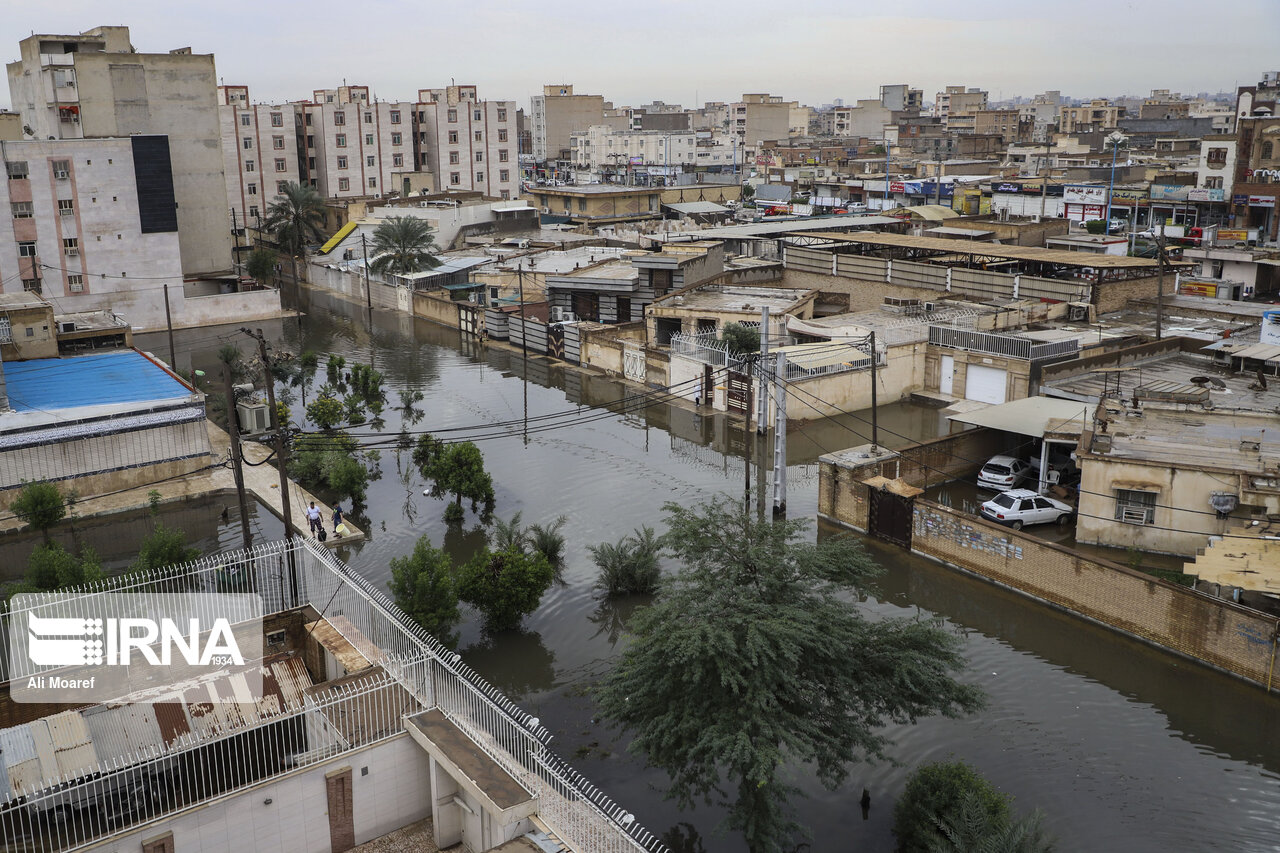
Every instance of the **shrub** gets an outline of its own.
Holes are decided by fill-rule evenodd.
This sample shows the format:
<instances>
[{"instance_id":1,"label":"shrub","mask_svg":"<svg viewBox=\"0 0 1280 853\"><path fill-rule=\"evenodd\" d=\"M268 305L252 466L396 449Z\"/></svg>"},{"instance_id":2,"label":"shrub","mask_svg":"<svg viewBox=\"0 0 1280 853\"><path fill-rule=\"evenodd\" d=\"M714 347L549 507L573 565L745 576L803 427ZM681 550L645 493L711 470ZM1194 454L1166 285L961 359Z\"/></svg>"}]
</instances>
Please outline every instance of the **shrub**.
<instances>
[{"instance_id":1,"label":"shrub","mask_svg":"<svg viewBox=\"0 0 1280 853\"><path fill-rule=\"evenodd\" d=\"M24 484L19 495L12 504L11 508L15 515L49 539L48 530L62 520L66 513L65 503L59 489L50 482L33 482Z\"/></svg>"},{"instance_id":2,"label":"shrub","mask_svg":"<svg viewBox=\"0 0 1280 853\"><path fill-rule=\"evenodd\" d=\"M735 355L760 351L760 330L737 323L731 323L724 326L721 335L721 340L727 344L730 353Z\"/></svg>"},{"instance_id":3,"label":"shrub","mask_svg":"<svg viewBox=\"0 0 1280 853\"><path fill-rule=\"evenodd\" d=\"M130 567L130 572L139 572L152 571L178 565L195 560L200 556L200 550L187 545L184 532L175 528L170 528L158 522L152 533L145 537L139 548L138 557Z\"/></svg>"},{"instance_id":4,"label":"shrub","mask_svg":"<svg viewBox=\"0 0 1280 853\"><path fill-rule=\"evenodd\" d=\"M326 431L331 430L341 422L345 413L342 402L330 396L323 395L306 406L306 411L308 419L319 428Z\"/></svg>"},{"instance_id":5,"label":"shrub","mask_svg":"<svg viewBox=\"0 0 1280 853\"><path fill-rule=\"evenodd\" d=\"M354 438L344 432L335 432L330 434L302 436L298 440L289 464L289 473L308 487L327 487L341 496L348 496L357 504L363 504L370 476L368 467L360 453L359 444Z\"/></svg>"},{"instance_id":6,"label":"shrub","mask_svg":"<svg viewBox=\"0 0 1280 853\"><path fill-rule=\"evenodd\" d=\"M458 590L461 600L475 607L483 615L486 629L493 631L511 630L517 627L522 619L537 608L543 595L554 579L554 569L541 553L526 554L514 549L495 552L483 549L460 569L458 581Z\"/></svg>"},{"instance_id":7,"label":"shrub","mask_svg":"<svg viewBox=\"0 0 1280 853\"><path fill-rule=\"evenodd\" d=\"M103 576L99 558L92 549L84 548L79 556L66 551L58 542L51 542L35 548L29 558L26 579L28 587L34 591L48 591L81 585L88 582L100 580Z\"/></svg>"},{"instance_id":8,"label":"shrub","mask_svg":"<svg viewBox=\"0 0 1280 853\"><path fill-rule=\"evenodd\" d=\"M588 548L601 572L596 585L609 596L632 594L651 594L657 591L660 574L659 554L662 542L651 527L644 526L614 544L606 543Z\"/></svg>"},{"instance_id":9,"label":"shrub","mask_svg":"<svg viewBox=\"0 0 1280 853\"><path fill-rule=\"evenodd\" d=\"M933 763L921 766L911 775L903 792L895 804L893 831L898 840L898 849L907 853L929 850L936 837L940 822L955 821L967 794L975 798L980 806L978 813L985 816L991 825L1004 825L1010 821L1009 799L963 761Z\"/></svg>"},{"instance_id":10,"label":"shrub","mask_svg":"<svg viewBox=\"0 0 1280 853\"><path fill-rule=\"evenodd\" d=\"M456 644L456 639L451 632L459 617L457 588L452 561L445 551L432 547L424 536L418 541L411 555L391 559L392 578L390 587L397 605L429 633L450 645Z\"/></svg>"},{"instance_id":11,"label":"shrub","mask_svg":"<svg viewBox=\"0 0 1280 853\"><path fill-rule=\"evenodd\" d=\"M1107 220L1089 220L1084 223L1088 234L1105 234L1107 231Z\"/></svg>"}]
</instances>

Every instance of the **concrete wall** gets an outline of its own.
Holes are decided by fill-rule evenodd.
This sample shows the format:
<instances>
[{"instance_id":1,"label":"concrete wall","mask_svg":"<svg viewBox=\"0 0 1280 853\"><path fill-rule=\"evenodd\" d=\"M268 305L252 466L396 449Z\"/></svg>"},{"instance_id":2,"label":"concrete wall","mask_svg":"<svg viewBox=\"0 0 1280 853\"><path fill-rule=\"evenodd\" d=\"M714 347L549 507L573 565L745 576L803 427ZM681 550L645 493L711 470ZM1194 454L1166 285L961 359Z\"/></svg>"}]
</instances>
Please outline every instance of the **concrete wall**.
<instances>
[{"instance_id":1,"label":"concrete wall","mask_svg":"<svg viewBox=\"0 0 1280 853\"><path fill-rule=\"evenodd\" d=\"M943 291L931 288L902 286L879 281L866 280L786 269L779 286L791 288L814 289L826 292L846 294L849 300L848 311L853 312L876 309L883 304L886 297L915 298L924 301L935 301L942 295Z\"/></svg>"},{"instance_id":2,"label":"concrete wall","mask_svg":"<svg viewBox=\"0 0 1280 853\"><path fill-rule=\"evenodd\" d=\"M459 304L444 296L433 292L413 292L412 297L412 310L414 315L455 329L459 328ZM474 306L482 316L483 312L479 306Z\"/></svg>"},{"instance_id":3,"label":"concrete wall","mask_svg":"<svg viewBox=\"0 0 1280 853\"><path fill-rule=\"evenodd\" d=\"M214 325L234 322L274 318L282 315L280 292L272 287L266 289L184 298L177 301L174 319L174 326L193 326ZM165 327L161 317L161 322L151 325L144 326L143 330L157 330Z\"/></svg>"},{"instance_id":4,"label":"concrete wall","mask_svg":"<svg viewBox=\"0 0 1280 853\"><path fill-rule=\"evenodd\" d=\"M1006 386L1004 403L1031 396L1030 384L1031 363L1027 360L991 355L963 350L928 345L924 351L923 388L930 391L940 391L941 365L943 356L951 356L954 360L952 396L962 399L970 399L966 392L969 365L978 365L1006 371Z\"/></svg>"},{"instance_id":5,"label":"concrete wall","mask_svg":"<svg viewBox=\"0 0 1280 853\"><path fill-rule=\"evenodd\" d=\"M399 291L408 289L369 279L369 297L366 296L364 274L351 273L344 270L312 261L306 265L307 277L311 284L331 291L363 304L371 298L373 306L397 310L401 310L402 301Z\"/></svg>"},{"instance_id":6,"label":"concrete wall","mask_svg":"<svg viewBox=\"0 0 1280 853\"><path fill-rule=\"evenodd\" d=\"M430 816L432 800L428 755L411 739L404 734L364 750L356 751L165 819L156 821L94 849L134 853L141 849L142 841L167 832L173 832L173 849L179 853L222 853L226 851L287 851L301 853L328 853L331 849L325 774L346 767L351 767L355 843L360 844Z\"/></svg>"}]
</instances>

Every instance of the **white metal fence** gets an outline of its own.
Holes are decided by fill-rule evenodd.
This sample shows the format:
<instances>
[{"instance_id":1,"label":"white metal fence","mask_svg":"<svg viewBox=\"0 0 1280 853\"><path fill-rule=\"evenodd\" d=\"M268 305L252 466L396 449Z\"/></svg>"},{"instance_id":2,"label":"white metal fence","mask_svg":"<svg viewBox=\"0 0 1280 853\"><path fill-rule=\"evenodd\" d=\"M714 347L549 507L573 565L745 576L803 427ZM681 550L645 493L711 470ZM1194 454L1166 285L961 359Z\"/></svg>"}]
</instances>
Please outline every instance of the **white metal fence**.
<instances>
[{"instance_id":1,"label":"white metal fence","mask_svg":"<svg viewBox=\"0 0 1280 853\"><path fill-rule=\"evenodd\" d=\"M328 549L302 538L286 542L262 543L249 550L215 556L152 574L119 576L69 592L86 598L106 592L163 593L203 591L255 592L263 596L263 610L268 614L309 603L360 651L381 666L391 681L375 680L333 701L351 701L394 688L412 699L399 708L378 698L379 713L395 713L395 726L381 738L400 732L404 714L436 708L476 742L490 757L539 798L539 814L564 841L584 853L666 852L660 838L639 825L633 816L571 768L548 747L551 735L538 719L524 712L400 611L387 595L344 565ZM17 792L0 805L1 838L49 838L38 851L73 849L123 831L127 826L239 790L251 773L236 762L251 764L261 752L230 747L209 778L220 781L221 787L177 789L182 798L156 802L144 783L161 763L238 738L269 737L260 724L213 742L187 743L186 748L154 755L124 755L102 759L98 769L41 792ZM62 830L77 821L51 819L50 796L92 798L96 791L108 806L94 806L82 829ZM268 726L295 719L309 731L329 731L323 707L287 714ZM23 614L6 608L0 615L0 646L7 666L9 621ZM141 802L146 808L126 814L109 808L117 790L129 793L129 802ZM366 746L365 742L320 739L340 751ZM254 778L255 782L292 770L296 764L285 763ZM315 755L303 754L308 763L336 754L327 746Z\"/></svg>"}]
</instances>

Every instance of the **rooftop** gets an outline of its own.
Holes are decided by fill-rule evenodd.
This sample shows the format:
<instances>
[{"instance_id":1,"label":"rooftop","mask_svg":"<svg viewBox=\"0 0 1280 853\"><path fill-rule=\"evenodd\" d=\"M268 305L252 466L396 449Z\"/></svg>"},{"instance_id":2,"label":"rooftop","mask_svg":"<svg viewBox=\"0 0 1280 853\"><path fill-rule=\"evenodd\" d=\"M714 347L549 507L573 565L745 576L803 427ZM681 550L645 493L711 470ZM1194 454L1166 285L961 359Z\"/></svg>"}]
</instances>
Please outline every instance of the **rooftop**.
<instances>
[{"instance_id":1,"label":"rooftop","mask_svg":"<svg viewBox=\"0 0 1280 853\"><path fill-rule=\"evenodd\" d=\"M110 404L155 402L190 398L196 392L157 362L135 350L116 350L107 352L60 358L12 362L4 365L4 376L10 405L16 413L35 412Z\"/></svg>"},{"instance_id":2,"label":"rooftop","mask_svg":"<svg viewBox=\"0 0 1280 853\"><path fill-rule=\"evenodd\" d=\"M582 267L608 259L618 259L631 249L593 246L568 249L563 251L551 251L514 257L503 260L498 268L505 271L522 270L557 275L567 274Z\"/></svg>"},{"instance_id":3,"label":"rooftop","mask_svg":"<svg viewBox=\"0 0 1280 853\"><path fill-rule=\"evenodd\" d=\"M759 315L763 307L769 307L771 312L785 313L803 299L809 291L783 288L715 285L708 285L669 295L654 303L655 307L691 310L740 311Z\"/></svg>"},{"instance_id":4,"label":"rooftop","mask_svg":"<svg viewBox=\"0 0 1280 853\"><path fill-rule=\"evenodd\" d=\"M790 218L750 224L726 226L693 231L677 232L680 242L691 237L695 239L720 239L728 237L764 237L784 234L801 230L811 231L848 230L890 225L901 226L903 221L895 217L867 215L845 215L813 218Z\"/></svg>"},{"instance_id":5,"label":"rooftop","mask_svg":"<svg viewBox=\"0 0 1280 853\"><path fill-rule=\"evenodd\" d=\"M1139 410L1126 410L1120 414L1110 414L1108 432L1111 438L1110 450L1103 454L1107 459L1120 460L1132 459L1167 465L1225 470L1262 472L1280 465L1280 438L1274 413L1212 411L1145 405Z\"/></svg>"},{"instance_id":6,"label":"rooftop","mask_svg":"<svg viewBox=\"0 0 1280 853\"><path fill-rule=\"evenodd\" d=\"M1215 409L1272 413L1274 430L1275 411L1280 405L1280 381L1268 382L1268 390L1254 390L1256 376L1252 373L1234 373L1215 363L1209 356L1186 352L1176 352L1130 362L1118 367L1110 367L1060 379L1044 382L1043 392L1050 396L1096 403L1105 392L1112 399L1132 400L1140 387L1158 391L1174 391L1181 389L1207 393L1208 400ZM1211 381L1192 381L1201 377Z\"/></svg>"}]
</instances>

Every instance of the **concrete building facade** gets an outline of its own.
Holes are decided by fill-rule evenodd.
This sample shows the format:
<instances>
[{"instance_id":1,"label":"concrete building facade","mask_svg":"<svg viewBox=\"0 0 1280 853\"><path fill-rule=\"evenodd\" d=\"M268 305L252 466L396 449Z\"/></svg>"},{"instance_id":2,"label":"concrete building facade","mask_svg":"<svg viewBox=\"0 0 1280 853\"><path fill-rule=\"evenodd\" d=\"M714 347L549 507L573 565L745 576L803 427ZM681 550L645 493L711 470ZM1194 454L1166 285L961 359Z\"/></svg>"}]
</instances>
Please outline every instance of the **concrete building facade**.
<instances>
[{"instance_id":1,"label":"concrete building facade","mask_svg":"<svg viewBox=\"0 0 1280 853\"><path fill-rule=\"evenodd\" d=\"M481 192L492 198L515 199L521 194L517 108L514 101L480 101L474 85L454 85L441 89L419 89L416 108L418 124L419 169L435 173L439 190Z\"/></svg>"},{"instance_id":2,"label":"concrete building facade","mask_svg":"<svg viewBox=\"0 0 1280 853\"><path fill-rule=\"evenodd\" d=\"M344 86L333 90L315 90L311 102L303 107L303 135L306 153L305 170L311 184L325 198L377 197L400 188L398 173L415 171L414 102L389 102L372 100L368 86Z\"/></svg>"},{"instance_id":3,"label":"concrete building facade","mask_svg":"<svg viewBox=\"0 0 1280 853\"><path fill-rule=\"evenodd\" d=\"M590 126L603 123L606 108L612 108L611 104L607 105L602 96L575 94L572 84L544 85L542 95L533 96L531 104L532 156L536 162L559 159L562 153L570 148L571 133L584 131Z\"/></svg>"},{"instance_id":4,"label":"concrete building facade","mask_svg":"<svg viewBox=\"0 0 1280 853\"><path fill-rule=\"evenodd\" d=\"M1124 107L1112 103L1105 99L1094 99L1084 106L1061 106L1059 120L1059 131L1064 134L1094 132L1116 128L1119 120L1124 117L1126 112Z\"/></svg>"},{"instance_id":5,"label":"concrete building facade","mask_svg":"<svg viewBox=\"0 0 1280 853\"><path fill-rule=\"evenodd\" d=\"M226 186L218 120L214 62L212 54L194 54L186 47L167 53L140 53L131 46L128 27L99 27L74 35L36 34L20 41L21 58L7 66L12 103L34 138L64 140L155 135L167 135L183 274L190 278L230 272L232 265L232 244L225 203Z\"/></svg>"},{"instance_id":6,"label":"concrete building facade","mask_svg":"<svg viewBox=\"0 0 1280 853\"><path fill-rule=\"evenodd\" d=\"M307 184L303 106L296 103L270 105L250 103L248 86L219 86L219 121L227 197L232 214L231 225L238 231L249 226L257 227L271 202L287 182Z\"/></svg>"}]
</instances>

